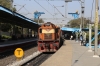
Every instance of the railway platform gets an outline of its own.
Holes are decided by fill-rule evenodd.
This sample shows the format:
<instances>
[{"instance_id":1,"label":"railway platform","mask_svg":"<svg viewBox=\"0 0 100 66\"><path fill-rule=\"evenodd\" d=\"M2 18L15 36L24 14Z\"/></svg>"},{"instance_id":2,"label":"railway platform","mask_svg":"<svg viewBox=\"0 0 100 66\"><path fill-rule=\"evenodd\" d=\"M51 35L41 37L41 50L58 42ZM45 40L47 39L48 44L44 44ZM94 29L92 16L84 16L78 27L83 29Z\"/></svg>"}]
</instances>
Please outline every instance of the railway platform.
<instances>
[{"instance_id":1,"label":"railway platform","mask_svg":"<svg viewBox=\"0 0 100 66\"><path fill-rule=\"evenodd\" d=\"M19 40L14 40L2 42L0 42L0 45L10 44L23 42L27 41L36 40L36 38L31 38L27 39L23 39Z\"/></svg>"},{"instance_id":2,"label":"railway platform","mask_svg":"<svg viewBox=\"0 0 100 66\"><path fill-rule=\"evenodd\" d=\"M73 41L75 40L65 40L63 46L53 55L43 63L39 66L100 66L100 56L99 58L95 57L93 57L94 53L94 51L90 52L87 51L90 49L84 46L80 46L80 43L78 42ZM100 55L100 50L98 47L98 55ZM91 49L94 50L94 48Z\"/></svg>"},{"instance_id":3,"label":"railway platform","mask_svg":"<svg viewBox=\"0 0 100 66\"><path fill-rule=\"evenodd\" d=\"M34 46L38 44L36 44L37 38L31 38L29 39L24 39L20 40L12 41L1 42L0 45L0 53L2 53L6 51L14 49L19 47L23 47L31 45L35 45Z\"/></svg>"}]
</instances>

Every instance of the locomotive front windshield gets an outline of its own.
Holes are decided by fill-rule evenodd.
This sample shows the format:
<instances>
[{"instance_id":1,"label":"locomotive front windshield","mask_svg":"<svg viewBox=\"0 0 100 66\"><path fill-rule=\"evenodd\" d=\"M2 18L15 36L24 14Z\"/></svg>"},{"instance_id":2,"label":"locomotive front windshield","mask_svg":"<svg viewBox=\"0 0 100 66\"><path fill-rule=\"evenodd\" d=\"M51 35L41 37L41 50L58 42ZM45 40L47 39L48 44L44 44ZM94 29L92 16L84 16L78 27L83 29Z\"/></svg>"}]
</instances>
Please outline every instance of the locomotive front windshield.
<instances>
[{"instance_id":1,"label":"locomotive front windshield","mask_svg":"<svg viewBox=\"0 0 100 66\"><path fill-rule=\"evenodd\" d=\"M42 29L42 33L55 33L55 30L53 29Z\"/></svg>"}]
</instances>

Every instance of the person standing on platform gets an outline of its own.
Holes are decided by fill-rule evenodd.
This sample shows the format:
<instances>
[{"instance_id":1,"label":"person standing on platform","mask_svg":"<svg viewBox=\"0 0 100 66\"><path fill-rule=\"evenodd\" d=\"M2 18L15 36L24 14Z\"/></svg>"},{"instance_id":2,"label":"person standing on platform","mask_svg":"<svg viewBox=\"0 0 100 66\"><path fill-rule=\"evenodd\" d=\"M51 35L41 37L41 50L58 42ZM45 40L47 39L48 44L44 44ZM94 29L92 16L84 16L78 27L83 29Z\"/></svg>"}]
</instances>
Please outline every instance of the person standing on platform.
<instances>
[{"instance_id":1,"label":"person standing on platform","mask_svg":"<svg viewBox=\"0 0 100 66\"><path fill-rule=\"evenodd\" d=\"M72 34L70 37L70 40L74 39L73 38Z\"/></svg>"},{"instance_id":2,"label":"person standing on platform","mask_svg":"<svg viewBox=\"0 0 100 66\"><path fill-rule=\"evenodd\" d=\"M83 37L84 36L80 35L80 42L81 40L80 45L84 44L83 43Z\"/></svg>"}]
</instances>

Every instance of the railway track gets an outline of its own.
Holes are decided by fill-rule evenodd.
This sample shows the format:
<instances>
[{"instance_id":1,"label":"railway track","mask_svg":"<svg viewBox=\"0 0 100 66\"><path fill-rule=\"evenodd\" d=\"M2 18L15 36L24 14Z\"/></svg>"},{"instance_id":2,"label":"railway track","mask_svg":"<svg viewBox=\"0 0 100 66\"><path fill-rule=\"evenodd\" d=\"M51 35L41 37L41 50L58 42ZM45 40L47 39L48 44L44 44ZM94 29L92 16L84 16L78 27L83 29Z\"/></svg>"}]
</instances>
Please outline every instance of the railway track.
<instances>
[{"instance_id":1,"label":"railway track","mask_svg":"<svg viewBox=\"0 0 100 66\"><path fill-rule=\"evenodd\" d=\"M38 66L51 56L55 53L44 53L37 51L38 52L34 52L32 55L28 56L25 58L19 61L15 61L15 62L8 65L6 66Z\"/></svg>"},{"instance_id":2,"label":"railway track","mask_svg":"<svg viewBox=\"0 0 100 66\"><path fill-rule=\"evenodd\" d=\"M15 59L13 60L14 62L11 62L9 64L7 64L7 66L39 66L41 63L43 63L46 59L48 59L49 57L52 56L54 53L52 53L50 52L50 53L40 53L39 51L38 52L39 52L37 55L37 56L34 56L34 54L33 53L36 52L36 51L33 50L30 51L32 53L27 55L26 57L23 57L23 59L19 61L16 61ZM33 47L36 47L37 48L37 44L30 44L30 47L32 47L31 45L33 45ZM26 51L28 48L26 48ZM27 45L26 47L28 47ZM25 50L25 48L23 48ZM29 45L29 44L28 44ZM25 46L24 46L25 47ZM36 54L35 55L36 55ZM33 57L32 56L33 56Z\"/></svg>"},{"instance_id":3,"label":"railway track","mask_svg":"<svg viewBox=\"0 0 100 66\"><path fill-rule=\"evenodd\" d=\"M7 51L0 53L0 66L5 66L11 63L16 60L16 57L14 56L14 52L16 48L17 47L13 47L13 49L9 49L9 51ZM24 57L26 57L32 54L32 53L37 51L37 43L35 42L31 42L33 43L29 43L26 45L25 45L21 46L23 45L19 46L17 44L18 48L22 48L24 51ZM25 44L26 44L26 43L25 42ZM6 50L7 50L7 49L6 48Z\"/></svg>"},{"instance_id":4,"label":"railway track","mask_svg":"<svg viewBox=\"0 0 100 66\"><path fill-rule=\"evenodd\" d=\"M7 57L5 53L5 57L0 59L0 66L5 66L11 64L16 61L16 57L14 56L14 52L12 52L12 54L8 56ZM33 53L37 51L37 46L32 46L26 50L24 50L24 57L22 58L25 58Z\"/></svg>"},{"instance_id":5,"label":"railway track","mask_svg":"<svg viewBox=\"0 0 100 66\"><path fill-rule=\"evenodd\" d=\"M13 48L14 49L10 49L7 51L0 53L0 59L7 57L14 54L15 49ZM37 46L36 42L35 44L32 45L32 44L27 45L22 47L21 48L25 51L33 47Z\"/></svg>"},{"instance_id":6,"label":"railway track","mask_svg":"<svg viewBox=\"0 0 100 66\"><path fill-rule=\"evenodd\" d=\"M7 42L3 44L0 44L0 54L1 54L7 51L12 50L16 50L14 49L21 47L19 48L24 48L26 46L31 45L31 44L36 45L36 44L37 39L33 39L29 40L26 40L18 42L20 41L13 42L9 42L11 43ZM35 44L34 44L34 43L35 43Z\"/></svg>"},{"instance_id":7,"label":"railway track","mask_svg":"<svg viewBox=\"0 0 100 66\"><path fill-rule=\"evenodd\" d=\"M41 53L41 54L31 60L21 66L38 66L46 60L55 53Z\"/></svg>"}]
</instances>

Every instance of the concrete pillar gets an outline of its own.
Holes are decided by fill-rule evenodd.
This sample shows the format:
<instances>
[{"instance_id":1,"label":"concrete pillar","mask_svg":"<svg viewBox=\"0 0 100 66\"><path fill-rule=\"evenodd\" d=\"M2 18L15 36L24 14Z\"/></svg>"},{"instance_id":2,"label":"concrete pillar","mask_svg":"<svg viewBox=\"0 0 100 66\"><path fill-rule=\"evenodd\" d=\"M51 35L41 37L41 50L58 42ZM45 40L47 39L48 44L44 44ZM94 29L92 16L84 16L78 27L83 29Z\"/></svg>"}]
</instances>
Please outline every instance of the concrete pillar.
<instances>
[{"instance_id":1,"label":"concrete pillar","mask_svg":"<svg viewBox=\"0 0 100 66\"><path fill-rule=\"evenodd\" d=\"M30 29L30 36L32 39L32 29Z\"/></svg>"},{"instance_id":2,"label":"concrete pillar","mask_svg":"<svg viewBox=\"0 0 100 66\"><path fill-rule=\"evenodd\" d=\"M30 38L30 29L28 27L28 38Z\"/></svg>"},{"instance_id":3,"label":"concrete pillar","mask_svg":"<svg viewBox=\"0 0 100 66\"><path fill-rule=\"evenodd\" d=\"M23 28L23 32L24 38L27 38L28 36L28 29L27 28Z\"/></svg>"},{"instance_id":4,"label":"concrete pillar","mask_svg":"<svg viewBox=\"0 0 100 66\"><path fill-rule=\"evenodd\" d=\"M23 28L22 26L22 30L21 34L23 34Z\"/></svg>"},{"instance_id":5,"label":"concrete pillar","mask_svg":"<svg viewBox=\"0 0 100 66\"><path fill-rule=\"evenodd\" d=\"M2 37L1 34L1 28L0 30L0 42Z\"/></svg>"},{"instance_id":6,"label":"concrete pillar","mask_svg":"<svg viewBox=\"0 0 100 66\"><path fill-rule=\"evenodd\" d=\"M23 39L24 38L23 33L23 26L21 29L21 39Z\"/></svg>"},{"instance_id":7,"label":"concrete pillar","mask_svg":"<svg viewBox=\"0 0 100 66\"><path fill-rule=\"evenodd\" d=\"M32 30L31 34L32 32L32 37L34 37L34 31L32 29L31 32Z\"/></svg>"},{"instance_id":8,"label":"concrete pillar","mask_svg":"<svg viewBox=\"0 0 100 66\"><path fill-rule=\"evenodd\" d=\"M35 36L35 30L34 32L34 38Z\"/></svg>"},{"instance_id":9,"label":"concrete pillar","mask_svg":"<svg viewBox=\"0 0 100 66\"><path fill-rule=\"evenodd\" d=\"M13 32L12 32L14 36L15 34L15 25L13 25Z\"/></svg>"},{"instance_id":10,"label":"concrete pillar","mask_svg":"<svg viewBox=\"0 0 100 66\"><path fill-rule=\"evenodd\" d=\"M1 27L0 28L0 42L1 40ZM1 26L1 22L0 21L0 26Z\"/></svg>"},{"instance_id":11,"label":"concrete pillar","mask_svg":"<svg viewBox=\"0 0 100 66\"><path fill-rule=\"evenodd\" d=\"M30 39L30 35L31 29L28 29L29 32L28 33Z\"/></svg>"},{"instance_id":12,"label":"concrete pillar","mask_svg":"<svg viewBox=\"0 0 100 66\"><path fill-rule=\"evenodd\" d=\"M13 40L17 39L15 33L15 25L13 25L12 34L12 38Z\"/></svg>"}]
</instances>

